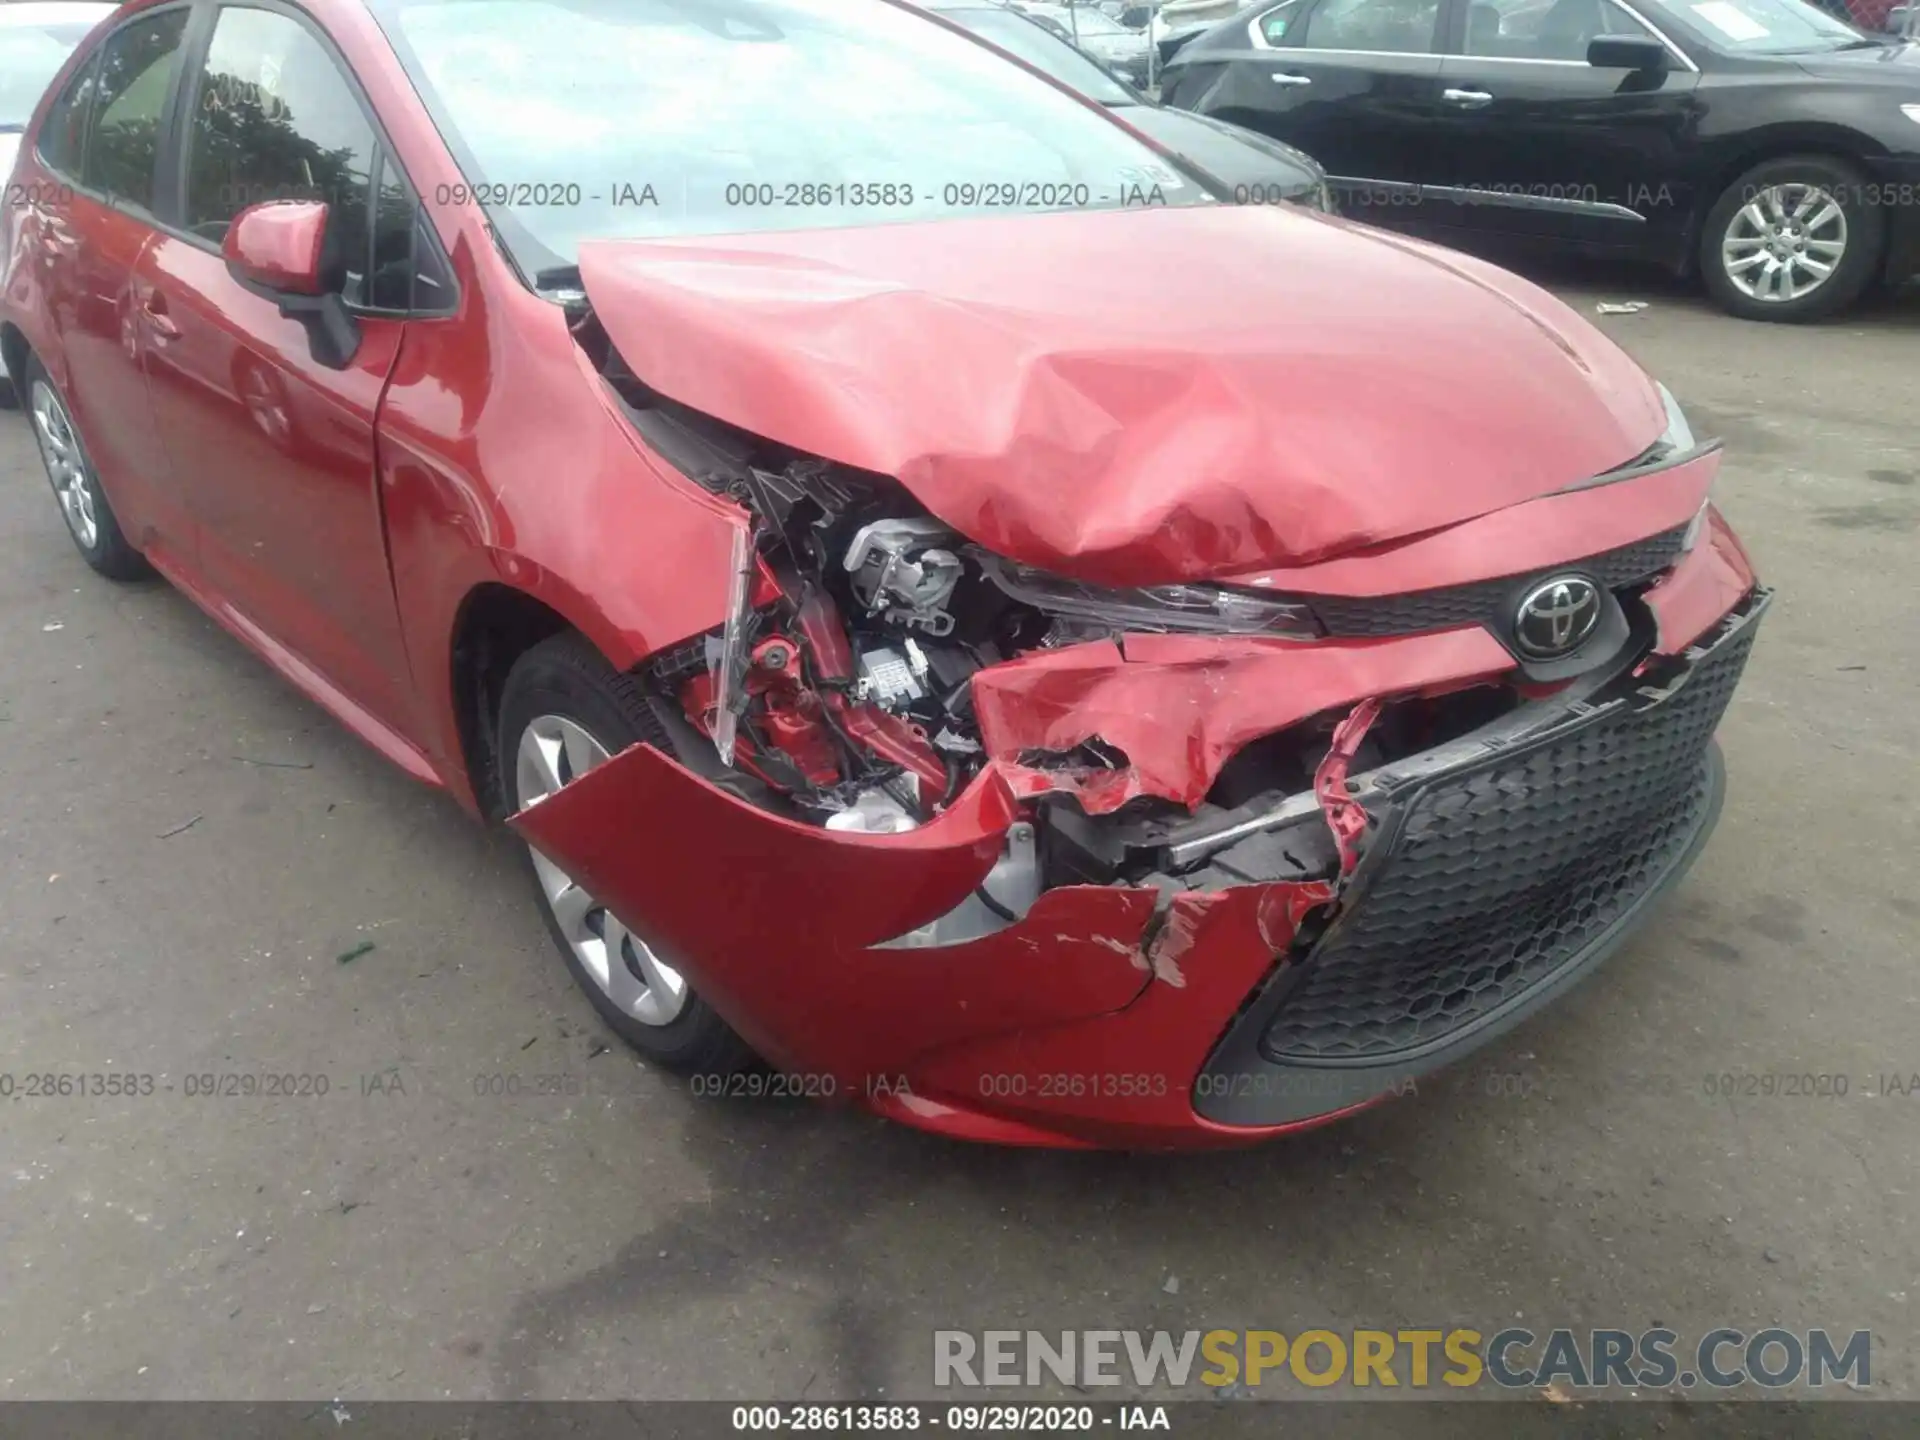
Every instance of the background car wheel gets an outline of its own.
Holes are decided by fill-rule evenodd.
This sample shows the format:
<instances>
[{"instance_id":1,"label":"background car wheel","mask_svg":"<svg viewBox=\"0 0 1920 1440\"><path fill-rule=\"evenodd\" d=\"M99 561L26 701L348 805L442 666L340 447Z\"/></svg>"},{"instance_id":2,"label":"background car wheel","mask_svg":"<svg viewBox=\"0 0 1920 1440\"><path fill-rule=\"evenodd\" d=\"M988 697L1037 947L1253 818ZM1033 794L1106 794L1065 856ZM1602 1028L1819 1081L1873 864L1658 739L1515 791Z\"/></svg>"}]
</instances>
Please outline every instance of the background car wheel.
<instances>
[{"instance_id":1,"label":"background car wheel","mask_svg":"<svg viewBox=\"0 0 1920 1440\"><path fill-rule=\"evenodd\" d=\"M1855 302L1871 281L1884 249L1885 214L1866 202L1864 176L1843 161L1821 156L1799 156L1767 161L1746 172L1724 192L1707 217L1700 243L1700 263L1707 287L1724 309L1743 318L1789 322L1824 318Z\"/></svg>"},{"instance_id":2,"label":"background car wheel","mask_svg":"<svg viewBox=\"0 0 1920 1440\"><path fill-rule=\"evenodd\" d=\"M689 986L685 979L552 861L528 846L527 856L542 914L571 974L609 1026L650 1061L682 1073L733 1074L755 1063L752 1051ZM658 728L641 693L580 636L570 633L549 639L526 652L512 668L502 694L497 762L500 792L517 812L635 743L650 738Z\"/></svg>"},{"instance_id":3,"label":"background car wheel","mask_svg":"<svg viewBox=\"0 0 1920 1440\"><path fill-rule=\"evenodd\" d=\"M27 413L43 463L74 543L91 568L107 578L124 581L143 578L152 572L146 561L124 536L92 466L64 398L37 359L30 359L20 382L24 387Z\"/></svg>"}]
</instances>

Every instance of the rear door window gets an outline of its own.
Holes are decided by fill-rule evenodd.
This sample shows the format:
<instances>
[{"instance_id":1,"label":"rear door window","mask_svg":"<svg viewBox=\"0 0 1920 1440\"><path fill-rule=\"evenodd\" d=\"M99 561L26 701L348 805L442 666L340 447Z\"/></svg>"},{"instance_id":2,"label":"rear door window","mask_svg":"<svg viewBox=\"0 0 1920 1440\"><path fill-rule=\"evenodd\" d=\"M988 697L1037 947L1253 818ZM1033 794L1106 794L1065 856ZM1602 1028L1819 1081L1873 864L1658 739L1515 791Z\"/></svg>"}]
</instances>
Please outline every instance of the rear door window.
<instances>
[{"instance_id":1,"label":"rear door window","mask_svg":"<svg viewBox=\"0 0 1920 1440\"><path fill-rule=\"evenodd\" d=\"M1305 0L1290 0L1285 4L1259 18L1258 24L1260 35L1269 46L1283 47L1298 43L1294 37L1300 26L1300 22L1308 7Z\"/></svg>"},{"instance_id":2,"label":"rear door window","mask_svg":"<svg viewBox=\"0 0 1920 1440\"><path fill-rule=\"evenodd\" d=\"M1286 43L1311 49L1402 54L1426 54L1435 51L1440 0L1322 0L1307 21L1304 35L1293 34Z\"/></svg>"},{"instance_id":3,"label":"rear door window","mask_svg":"<svg viewBox=\"0 0 1920 1440\"><path fill-rule=\"evenodd\" d=\"M1639 22L1609 0L1475 0L1468 8L1463 51L1468 56L1507 59L1555 60L1584 63L1590 41L1601 36L1657 39Z\"/></svg>"},{"instance_id":4,"label":"rear door window","mask_svg":"<svg viewBox=\"0 0 1920 1440\"><path fill-rule=\"evenodd\" d=\"M167 105L189 12L184 7L155 14L122 27L104 42L97 68L93 119L84 157L82 183L139 212L151 214L155 190L155 169Z\"/></svg>"},{"instance_id":5,"label":"rear door window","mask_svg":"<svg viewBox=\"0 0 1920 1440\"><path fill-rule=\"evenodd\" d=\"M43 162L53 171L76 179L82 174L87 126L97 88L98 55L74 75L49 111L39 135L38 152Z\"/></svg>"}]
</instances>

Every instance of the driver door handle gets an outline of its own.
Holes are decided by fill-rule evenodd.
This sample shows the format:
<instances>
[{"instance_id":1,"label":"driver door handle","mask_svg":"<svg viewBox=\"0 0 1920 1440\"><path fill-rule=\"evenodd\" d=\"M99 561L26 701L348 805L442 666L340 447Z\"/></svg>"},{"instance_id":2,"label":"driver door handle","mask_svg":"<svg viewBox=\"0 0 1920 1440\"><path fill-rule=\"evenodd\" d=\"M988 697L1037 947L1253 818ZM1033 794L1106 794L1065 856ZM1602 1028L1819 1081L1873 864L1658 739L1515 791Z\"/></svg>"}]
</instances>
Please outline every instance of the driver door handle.
<instances>
[{"instance_id":1,"label":"driver door handle","mask_svg":"<svg viewBox=\"0 0 1920 1440\"><path fill-rule=\"evenodd\" d=\"M1290 72L1278 72L1271 75L1272 82L1279 85L1296 86L1306 86L1312 84L1312 79L1308 76Z\"/></svg>"},{"instance_id":2,"label":"driver door handle","mask_svg":"<svg viewBox=\"0 0 1920 1440\"><path fill-rule=\"evenodd\" d=\"M1443 90L1442 97L1447 102L1465 107L1476 108L1491 103L1494 97L1491 93L1483 91L1448 88Z\"/></svg>"},{"instance_id":3,"label":"driver door handle","mask_svg":"<svg viewBox=\"0 0 1920 1440\"><path fill-rule=\"evenodd\" d=\"M181 332L179 326L168 316L165 298L156 288L148 291L141 304L145 321L157 340L168 341L178 338Z\"/></svg>"},{"instance_id":4,"label":"driver door handle","mask_svg":"<svg viewBox=\"0 0 1920 1440\"><path fill-rule=\"evenodd\" d=\"M56 257L70 258L79 252L79 240L67 226L55 220L49 219L41 226L42 253L49 258Z\"/></svg>"}]
</instances>

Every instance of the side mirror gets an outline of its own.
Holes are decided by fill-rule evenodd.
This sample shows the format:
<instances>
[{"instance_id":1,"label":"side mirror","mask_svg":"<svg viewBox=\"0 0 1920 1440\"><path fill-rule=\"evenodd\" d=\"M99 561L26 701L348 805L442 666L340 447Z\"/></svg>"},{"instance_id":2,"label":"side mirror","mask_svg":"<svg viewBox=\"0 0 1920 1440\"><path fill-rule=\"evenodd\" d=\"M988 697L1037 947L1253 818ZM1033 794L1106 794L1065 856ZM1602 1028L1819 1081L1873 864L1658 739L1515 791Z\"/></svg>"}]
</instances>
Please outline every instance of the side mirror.
<instances>
[{"instance_id":1,"label":"side mirror","mask_svg":"<svg viewBox=\"0 0 1920 1440\"><path fill-rule=\"evenodd\" d=\"M239 278L268 293L315 297L324 291L325 244L329 207L322 202L289 200L264 202L242 210L229 225L222 244L223 257Z\"/></svg>"},{"instance_id":2,"label":"side mirror","mask_svg":"<svg viewBox=\"0 0 1920 1440\"><path fill-rule=\"evenodd\" d=\"M329 206L319 201L288 200L263 202L246 208L232 219L222 243L222 253L231 274L245 289L277 302L281 315L298 321L307 329L312 359L330 369L343 369L359 350L360 329L342 299L336 278L341 269L327 253Z\"/></svg>"},{"instance_id":3,"label":"side mirror","mask_svg":"<svg viewBox=\"0 0 1920 1440\"><path fill-rule=\"evenodd\" d=\"M1669 56L1665 46L1655 39L1643 37L1597 37L1590 42L1587 53L1587 63L1594 67L1626 70L1643 73L1661 72L1668 68Z\"/></svg>"}]
</instances>

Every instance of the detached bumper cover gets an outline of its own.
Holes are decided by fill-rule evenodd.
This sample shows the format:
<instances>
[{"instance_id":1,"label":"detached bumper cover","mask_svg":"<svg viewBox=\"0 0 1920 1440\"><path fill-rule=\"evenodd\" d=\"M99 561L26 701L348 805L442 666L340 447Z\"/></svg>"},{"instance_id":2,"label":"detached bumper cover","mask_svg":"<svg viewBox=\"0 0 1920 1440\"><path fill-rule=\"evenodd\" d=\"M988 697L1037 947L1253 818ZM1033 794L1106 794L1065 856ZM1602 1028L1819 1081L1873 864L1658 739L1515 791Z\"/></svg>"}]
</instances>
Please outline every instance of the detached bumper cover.
<instances>
[{"instance_id":1,"label":"detached bumper cover","mask_svg":"<svg viewBox=\"0 0 1920 1440\"><path fill-rule=\"evenodd\" d=\"M1610 951L1689 862L1714 822L1722 782L1710 735L1740 674L1766 596L1716 522L1713 536L1645 599L1661 635L1637 670L1525 707L1487 729L1353 780L1353 798L1373 822L1361 865L1344 884L1290 861L1285 830L1264 830L1219 849L1171 895L1149 886L1060 886L1002 931L957 945L897 950L886 943L943 915L970 894L996 860L1018 811L1012 774L992 763L945 814L904 836L859 836L784 821L722 792L645 746L636 746L514 818L513 825L654 943L762 1054L792 1072L833 1081L819 1090L927 1129L994 1142L1164 1148L1236 1145L1338 1116L1470 1051L1556 994ZM1428 645L1452 660L1415 681L1467 684L1486 675L1484 658L1452 631L1421 637L1330 642L1364 676L1377 648ZM1223 641L1217 693L1236 696L1242 645ZM1298 944L1305 924L1333 917L1312 946ZM1403 694L1408 672L1366 686Z\"/></svg>"}]
</instances>

